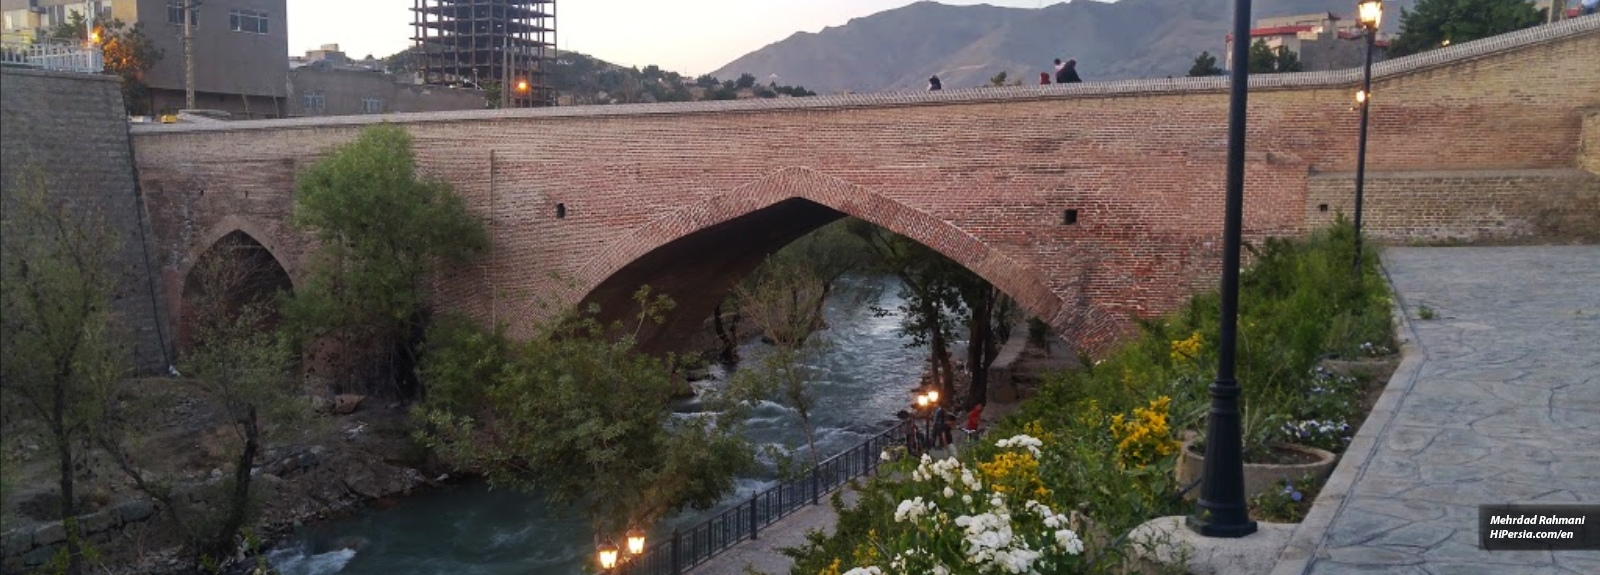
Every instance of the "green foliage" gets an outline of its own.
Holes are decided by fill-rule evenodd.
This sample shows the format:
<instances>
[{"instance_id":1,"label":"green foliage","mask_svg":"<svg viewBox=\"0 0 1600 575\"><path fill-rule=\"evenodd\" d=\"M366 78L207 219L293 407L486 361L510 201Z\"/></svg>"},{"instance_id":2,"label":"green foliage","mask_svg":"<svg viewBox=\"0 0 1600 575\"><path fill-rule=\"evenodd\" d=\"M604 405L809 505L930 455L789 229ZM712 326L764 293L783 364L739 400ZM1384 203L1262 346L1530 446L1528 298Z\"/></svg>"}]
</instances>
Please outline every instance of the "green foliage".
<instances>
[{"instance_id":1,"label":"green foliage","mask_svg":"<svg viewBox=\"0 0 1600 575\"><path fill-rule=\"evenodd\" d=\"M483 90L485 101L485 107L488 109L498 109L502 107L503 90L503 86L501 82L497 81L486 81L481 84Z\"/></svg>"},{"instance_id":2,"label":"green foliage","mask_svg":"<svg viewBox=\"0 0 1600 575\"><path fill-rule=\"evenodd\" d=\"M1423 303L1418 309L1418 318L1424 320L1432 320L1438 317L1437 311Z\"/></svg>"},{"instance_id":3,"label":"green foliage","mask_svg":"<svg viewBox=\"0 0 1600 575\"><path fill-rule=\"evenodd\" d=\"M756 78L752 74L746 73L742 73L735 82L735 89L748 89L753 87L756 82Z\"/></svg>"},{"instance_id":4,"label":"green foliage","mask_svg":"<svg viewBox=\"0 0 1600 575\"><path fill-rule=\"evenodd\" d=\"M635 336L646 322L658 322L672 302L643 288L634 297L641 308L631 331L621 324L603 325L596 319L597 309L562 314L525 343L508 343L500 332L474 334L461 323L443 322L433 328L422 368L435 392L417 409L426 426L418 436L451 463L485 474L492 485L541 492L556 508L580 511L598 533L617 533L634 523L645 526L685 506L707 509L733 488L736 475L754 467L750 446L737 435L737 418L717 418L707 414L674 417L668 404L675 388L670 368L673 359L652 357L635 349Z\"/></svg>"},{"instance_id":5,"label":"green foliage","mask_svg":"<svg viewBox=\"0 0 1600 575\"><path fill-rule=\"evenodd\" d=\"M305 283L284 306L284 313L303 341L333 336L348 342L372 342L377 354L374 363L396 365L390 372L404 392L413 378L408 368L414 364L416 335L422 331L428 310L428 280L448 264L463 262L487 250L488 242L484 226L467 211L461 199L442 180L418 178L410 135L401 127L385 124L366 128L354 142L336 149L297 178L294 215L295 226L310 231L320 246L309 266Z\"/></svg>"},{"instance_id":6,"label":"green foliage","mask_svg":"<svg viewBox=\"0 0 1600 575\"><path fill-rule=\"evenodd\" d=\"M1002 71L988 79L992 87L1000 87L1005 85L1008 75L1006 71Z\"/></svg>"},{"instance_id":7,"label":"green foliage","mask_svg":"<svg viewBox=\"0 0 1600 575\"><path fill-rule=\"evenodd\" d=\"M1515 31L1540 24L1543 19L1533 4L1524 0L1419 0L1409 9L1403 9L1400 16L1401 34L1391 43L1388 53L1391 57L1405 56L1441 47L1450 43L1460 43Z\"/></svg>"},{"instance_id":8,"label":"green foliage","mask_svg":"<svg viewBox=\"0 0 1600 575\"><path fill-rule=\"evenodd\" d=\"M253 461L270 437L288 438L304 432L309 413L307 402L299 401L291 371L295 360L287 337L268 323L277 295L252 293L251 287L260 284L259 277L271 271L255 269L256 262L237 258L240 246L224 244L201 259L192 273L197 286L190 303L194 312L194 340L182 361L184 372L193 377L205 396L219 408L239 439L224 502L219 506L222 514L215 528L199 533L191 543L203 556L228 557L234 554L236 537L251 519L250 493Z\"/></svg>"},{"instance_id":9,"label":"green foliage","mask_svg":"<svg viewBox=\"0 0 1600 575\"><path fill-rule=\"evenodd\" d=\"M148 87L143 81L144 74L153 68L164 56L164 52L155 46L143 32L142 23L137 23L130 27L121 21L98 16L92 21L86 21L80 12L72 12L67 21L60 23L49 32L48 37L58 40L82 42L91 40L91 32L98 32L100 46L103 52L106 73L121 77L125 108L129 115L139 115L150 114L152 104Z\"/></svg>"},{"instance_id":10,"label":"green foliage","mask_svg":"<svg viewBox=\"0 0 1600 575\"><path fill-rule=\"evenodd\" d=\"M1248 65L1250 74L1263 74L1297 72L1303 70L1296 53L1286 47L1281 46L1275 49L1268 46L1265 40L1258 39L1250 46Z\"/></svg>"},{"instance_id":11,"label":"green foliage","mask_svg":"<svg viewBox=\"0 0 1600 575\"><path fill-rule=\"evenodd\" d=\"M1197 56L1190 70L1188 71L1187 76L1192 77L1198 77L1215 76L1223 74L1223 70L1217 66L1217 58L1206 51L1204 51Z\"/></svg>"},{"instance_id":12,"label":"green foliage","mask_svg":"<svg viewBox=\"0 0 1600 575\"><path fill-rule=\"evenodd\" d=\"M32 419L50 431L47 437L55 452L64 520L68 520L67 572L78 573L84 558L75 523L75 469L82 461L84 449L79 446L100 431L107 408L114 398L113 386L126 370L126 357L117 343L119 334L110 304L120 276L112 264L120 246L115 235L100 216L53 195L41 170L24 167L16 177L16 184L0 201L0 387L1 405L10 412L1 420Z\"/></svg>"},{"instance_id":13,"label":"green foliage","mask_svg":"<svg viewBox=\"0 0 1600 575\"><path fill-rule=\"evenodd\" d=\"M1249 502L1253 517L1265 521L1283 523L1299 523L1309 511L1321 487L1321 481L1309 474L1291 481L1283 479L1276 484L1280 489L1261 493L1252 498Z\"/></svg>"}]
</instances>

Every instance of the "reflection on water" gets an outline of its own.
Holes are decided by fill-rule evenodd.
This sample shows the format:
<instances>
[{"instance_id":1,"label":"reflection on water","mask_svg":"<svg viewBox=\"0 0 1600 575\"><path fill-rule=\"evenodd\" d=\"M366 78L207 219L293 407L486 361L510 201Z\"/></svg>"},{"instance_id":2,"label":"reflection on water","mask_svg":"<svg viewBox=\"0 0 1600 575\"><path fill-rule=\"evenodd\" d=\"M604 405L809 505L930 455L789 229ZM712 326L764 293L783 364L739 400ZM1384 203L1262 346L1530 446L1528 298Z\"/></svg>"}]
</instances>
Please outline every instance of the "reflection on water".
<instances>
[{"instance_id":1,"label":"reflection on water","mask_svg":"<svg viewBox=\"0 0 1600 575\"><path fill-rule=\"evenodd\" d=\"M393 508L311 526L269 556L270 563L286 575L372 575L398 573L422 575L578 574L592 550L592 538L583 520L556 519L540 498L476 485L457 486L405 499ZM846 450L884 427L895 411L905 406L926 352L904 348L904 340L896 335L900 316L875 317L871 305L892 310L899 305L898 282L890 278L846 278L842 279L826 309L831 346L815 367L818 379L809 388L816 399L813 414L818 449L824 456ZM753 444L804 449L804 434L792 409L769 401L750 414L747 435ZM725 498L728 506L772 485L771 472L737 481L737 492ZM688 512L655 527L656 538L676 527L698 523L722 507L704 512ZM746 362L758 359L767 347L753 341L740 349ZM701 387L719 385L728 375L714 366L712 380L695 384ZM875 301L859 302L861 294L876 295ZM684 409L699 409L691 400Z\"/></svg>"}]
</instances>

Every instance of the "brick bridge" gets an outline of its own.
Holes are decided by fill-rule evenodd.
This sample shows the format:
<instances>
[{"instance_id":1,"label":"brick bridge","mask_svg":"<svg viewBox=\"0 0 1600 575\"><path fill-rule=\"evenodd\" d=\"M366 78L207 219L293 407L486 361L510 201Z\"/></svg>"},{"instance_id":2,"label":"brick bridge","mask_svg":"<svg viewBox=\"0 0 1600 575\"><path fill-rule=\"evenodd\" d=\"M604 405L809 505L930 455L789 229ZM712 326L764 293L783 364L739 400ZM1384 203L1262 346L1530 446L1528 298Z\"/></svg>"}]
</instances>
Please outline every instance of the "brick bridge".
<instances>
[{"instance_id":1,"label":"brick bridge","mask_svg":"<svg viewBox=\"0 0 1600 575\"><path fill-rule=\"evenodd\" d=\"M397 122L412 133L421 172L446 180L488 224L493 246L489 258L459 266L437 282L437 300L445 307L523 328L538 316L531 298L596 302L612 312L627 310L626 295L642 283L663 289L680 303L668 325L649 338L653 348L669 348L700 327L722 295L769 252L825 223L847 215L873 222L936 249L990 280L1085 351L1097 351L1130 328L1131 318L1169 311L1193 291L1215 285L1218 270L1228 97L1225 77L714 102L484 111L135 127L133 137L138 177L151 218L169 316L179 316L189 267L223 236L240 231L265 246L296 282L307 258L307 240L288 226L294 175L372 122ZM1585 17L1376 65L1367 198L1371 232L1391 241L1480 240L1600 231L1600 65L1600 17ZM1360 70L1262 76L1252 79L1245 219L1246 239L1302 235L1351 210L1358 116L1352 105Z\"/></svg>"}]
</instances>

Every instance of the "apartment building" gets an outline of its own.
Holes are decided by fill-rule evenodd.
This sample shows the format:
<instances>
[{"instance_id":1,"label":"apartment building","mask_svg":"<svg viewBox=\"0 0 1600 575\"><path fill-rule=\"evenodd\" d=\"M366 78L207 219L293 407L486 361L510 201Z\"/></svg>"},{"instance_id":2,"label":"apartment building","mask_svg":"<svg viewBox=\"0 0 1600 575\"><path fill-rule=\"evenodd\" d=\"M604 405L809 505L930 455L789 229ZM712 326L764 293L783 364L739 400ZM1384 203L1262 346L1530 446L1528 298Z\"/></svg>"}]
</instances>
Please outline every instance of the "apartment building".
<instances>
[{"instance_id":1,"label":"apartment building","mask_svg":"<svg viewBox=\"0 0 1600 575\"><path fill-rule=\"evenodd\" d=\"M1258 19L1255 27L1250 32L1252 44L1259 39L1272 49L1285 48L1297 54L1303 71L1335 70L1362 66L1365 58L1365 44L1359 24L1354 18L1346 19L1332 13L1307 14ZM1389 43L1385 35L1380 32L1373 57L1375 62L1383 60ZM1230 33L1226 38L1224 68L1232 69L1232 37Z\"/></svg>"},{"instance_id":2,"label":"apartment building","mask_svg":"<svg viewBox=\"0 0 1600 575\"><path fill-rule=\"evenodd\" d=\"M272 118L285 116L285 75L288 70L286 0L204 0L197 9L192 7L196 108L227 111L235 118ZM72 13L108 15L130 25L138 23L154 45L163 52L163 58L144 76L152 96L152 115L172 113L185 107L184 8L195 3L191 0L0 0L0 9L7 41L30 39L67 20Z\"/></svg>"}]
</instances>

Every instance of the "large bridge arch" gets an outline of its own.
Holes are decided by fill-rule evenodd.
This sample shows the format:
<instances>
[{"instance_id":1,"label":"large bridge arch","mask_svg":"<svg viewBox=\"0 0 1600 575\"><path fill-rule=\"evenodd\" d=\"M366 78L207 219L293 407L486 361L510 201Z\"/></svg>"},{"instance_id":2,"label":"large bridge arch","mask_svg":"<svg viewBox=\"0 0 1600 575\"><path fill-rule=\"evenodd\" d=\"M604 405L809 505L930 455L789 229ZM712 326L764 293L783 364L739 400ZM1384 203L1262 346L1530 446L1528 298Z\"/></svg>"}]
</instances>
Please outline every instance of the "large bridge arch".
<instances>
[{"instance_id":1,"label":"large bridge arch","mask_svg":"<svg viewBox=\"0 0 1600 575\"><path fill-rule=\"evenodd\" d=\"M787 167L654 220L622 238L580 268L572 285L581 293L570 293L566 300L598 304L604 315L615 319L632 311L631 294L643 284L671 296L677 304L662 326L641 338L646 349L673 350L698 330L731 288L771 253L819 227L849 215L900 234L934 249L994 284L1017 301L1024 310L1063 332L1106 323L1086 320L1104 313L1098 309L1073 309L1050 288L1042 271L1004 254L958 226L866 188L804 167Z\"/></svg>"},{"instance_id":2,"label":"large bridge arch","mask_svg":"<svg viewBox=\"0 0 1600 575\"><path fill-rule=\"evenodd\" d=\"M176 342L179 351L186 349L194 342L196 322L202 314L231 313L246 305L267 305L265 321L268 327L275 325L279 319L276 300L280 291L294 292L295 277L274 250L248 231L236 225L227 231L207 235L200 251L192 256L180 275L181 281L172 309L177 319ZM227 293L211 293L222 288ZM223 266L213 267L212 262L219 262Z\"/></svg>"}]
</instances>

